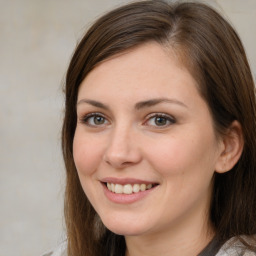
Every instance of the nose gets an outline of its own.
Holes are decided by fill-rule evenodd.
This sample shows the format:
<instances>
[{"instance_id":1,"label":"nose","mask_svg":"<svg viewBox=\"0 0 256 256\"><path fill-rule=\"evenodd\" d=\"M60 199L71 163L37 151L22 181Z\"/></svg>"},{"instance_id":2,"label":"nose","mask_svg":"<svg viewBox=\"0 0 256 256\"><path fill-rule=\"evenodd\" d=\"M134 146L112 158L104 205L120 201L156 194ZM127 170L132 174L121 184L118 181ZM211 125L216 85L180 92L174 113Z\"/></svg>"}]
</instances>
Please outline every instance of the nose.
<instances>
[{"instance_id":1,"label":"nose","mask_svg":"<svg viewBox=\"0 0 256 256\"><path fill-rule=\"evenodd\" d=\"M107 147L104 153L103 160L109 165L116 169L122 169L136 164L140 162L142 158L141 152L138 145L138 141L135 136L135 134L130 127L116 127L112 132L109 138Z\"/></svg>"}]
</instances>

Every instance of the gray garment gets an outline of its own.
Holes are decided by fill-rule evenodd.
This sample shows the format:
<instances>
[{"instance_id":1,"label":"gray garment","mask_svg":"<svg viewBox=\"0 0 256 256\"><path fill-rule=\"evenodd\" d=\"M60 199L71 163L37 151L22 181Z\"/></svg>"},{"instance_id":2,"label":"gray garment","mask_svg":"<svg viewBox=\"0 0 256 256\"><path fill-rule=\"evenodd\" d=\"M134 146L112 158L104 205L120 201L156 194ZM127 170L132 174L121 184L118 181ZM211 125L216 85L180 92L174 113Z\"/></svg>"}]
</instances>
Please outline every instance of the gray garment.
<instances>
[{"instance_id":1,"label":"gray garment","mask_svg":"<svg viewBox=\"0 0 256 256\"><path fill-rule=\"evenodd\" d=\"M220 249L223 244L224 243L220 242L215 236L215 239L214 237L207 246L200 252L198 256L215 256Z\"/></svg>"},{"instance_id":2,"label":"gray garment","mask_svg":"<svg viewBox=\"0 0 256 256\"><path fill-rule=\"evenodd\" d=\"M234 237L226 242L220 249L216 256L256 256L256 251L252 251L246 248L244 244L238 239ZM247 243L251 245L256 246L255 241L252 240L252 239L245 236L242 236L242 237ZM254 239L256 239L256 236L254 236Z\"/></svg>"},{"instance_id":3,"label":"gray garment","mask_svg":"<svg viewBox=\"0 0 256 256\"><path fill-rule=\"evenodd\" d=\"M67 256L67 242L64 242L61 244L55 249L49 252L42 255L43 256Z\"/></svg>"},{"instance_id":4,"label":"gray garment","mask_svg":"<svg viewBox=\"0 0 256 256\"><path fill-rule=\"evenodd\" d=\"M218 244L214 243L215 242L209 244L208 248L211 248L208 250L207 248L201 253L198 255L205 256L256 256L256 251L253 252L245 247L242 242L236 238L232 238L222 245L220 249L218 250L217 254L215 254L216 250L215 249ZM56 249L52 251L42 255L43 256L67 256L67 252L66 250L67 244L68 243L64 242ZM244 236L242 236L243 239L250 244L256 246L255 241Z\"/></svg>"}]
</instances>

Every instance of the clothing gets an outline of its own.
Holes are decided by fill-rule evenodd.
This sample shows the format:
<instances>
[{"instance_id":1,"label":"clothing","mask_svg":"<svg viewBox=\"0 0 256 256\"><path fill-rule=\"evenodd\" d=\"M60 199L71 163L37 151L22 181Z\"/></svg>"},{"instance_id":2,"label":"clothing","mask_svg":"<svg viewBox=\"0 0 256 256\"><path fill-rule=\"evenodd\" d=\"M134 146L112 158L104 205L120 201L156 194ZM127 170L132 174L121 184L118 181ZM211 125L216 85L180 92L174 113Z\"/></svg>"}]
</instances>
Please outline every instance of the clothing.
<instances>
[{"instance_id":1,"label":"clothing","mask_svg":"<svg viewBox=\"0 0 256 256\"><path fill-rule=\"evenodd\" d=\"M223 244L224 243L220 242L216 237L214 238L210 242L201 252L198 256L203 256L216 255L217 253L220 249Z\"/></svg>"},{"instance_id":2,"label":"clothing","mask_svg":"<svg viewBox=\"0 0 256 256\"><path fill-rule=\"evenodd\" d=\"M256 256L256 251L252 251L246 248L244 244L238 239L237 238L233 238L229 240L220 248L220 249L216 256ZM242 237L247 243L256 247L255 240L249 239L245 236L242 236ZM254 235L254 239L256 238Z\"/></svg>"},{"instance_id":3,"label":"clothing","mask_svg":"<svg viewBox=\"0 0 256 256\"><path fill-rule=\"evenodd\" d=\"M61 244L55 249L49 252L42 255L43 256L67 256L67 244L68 243L64 242Z\"/></svg>"},{"instance_id":4,"label":"clothing","mask_svg":"<svg viewBox=\"0 0 256 256\"><path fill-rule=\"evenodd\" d=\"M213 239L207 246L198 256L256 256L256 251L252 251L246 248L242 242L238 239L236 238L232 238L222 245L216 240L218 239ZM68 243L64 242L56 249L52 251L42 255L43 256L67 256L67 252L66 250L67 244ZM244 236L242 236L243 239L250 244L255 246L256 244L251 240Z\"/></svg>"},{"instance_id":5,"label":"clothing","mask_svg":"<svg viewBox=\"0 0 256 256\"><path fill-rule=\"evenodd\" d=\"M237 238L233 238L229 240L225 243L224 244L219 241L217 240L219 239L214 238L198 256L256 256L256 252L254 252L246 248L244 244ZM255 241L249 239L244 236L241 237L248 243L255 246Z\"/></svg>"}]
</instances>

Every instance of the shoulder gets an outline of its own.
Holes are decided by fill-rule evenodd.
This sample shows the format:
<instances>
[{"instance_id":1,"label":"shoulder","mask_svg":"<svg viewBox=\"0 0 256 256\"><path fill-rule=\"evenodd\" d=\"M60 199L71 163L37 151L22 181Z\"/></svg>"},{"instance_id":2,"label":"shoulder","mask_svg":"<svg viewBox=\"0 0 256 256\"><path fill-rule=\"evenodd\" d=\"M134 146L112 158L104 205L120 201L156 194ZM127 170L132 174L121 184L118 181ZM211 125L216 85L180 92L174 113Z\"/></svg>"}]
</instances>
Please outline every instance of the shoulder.
<instances>
[{"instance_id":1,"label":"shoulder","mask_svg":"<svg viewBox=\"0 0 256 256\"><path fill-rule=\"evenodd\" d=\"M256 256L256 251L254 250L248 249L237 237L233 237L224 244L220 249L216 256ZM241 237L244 241L250 245L255 247L256 245L256 236L250 237L245 236L241 236Z\"/></svg>"},{"instance_id":2,"label":"shoulder","mask_svg":"<svg viewBox=\"0 0 256 256\"><path fill-rule=\"evenodd\" d=\"M45 253L42 255L40 256L67 256L67 242L64 242L62 243L56 248L46 253Z\"/></svg>"}]
</instances>

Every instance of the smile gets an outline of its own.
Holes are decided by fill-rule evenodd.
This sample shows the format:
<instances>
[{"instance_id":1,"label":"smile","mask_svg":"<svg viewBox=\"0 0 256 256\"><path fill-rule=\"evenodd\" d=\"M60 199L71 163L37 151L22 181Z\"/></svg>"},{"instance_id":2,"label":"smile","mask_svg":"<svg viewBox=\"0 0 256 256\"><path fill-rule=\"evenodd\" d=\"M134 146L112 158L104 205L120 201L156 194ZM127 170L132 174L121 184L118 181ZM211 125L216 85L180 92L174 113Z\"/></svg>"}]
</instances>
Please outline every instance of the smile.
<instances>
[{"instance_id":1,"label":"smile","mask_svg":"<svg viewBox=\"0 0 256 256\"><path fill-rule=\"evenodd\" d=\"M119 194L129 194L142 192L150 189L155 186L153 185L155 184L126 184L124 185L111 183L107 182L107 186L108 190L114 193Z\"/></svg>"},{"instance_id":2,"label":"smile","mask_svg":"<svg viewBox=\"0 0 256 256\"><path fill-rule=\"evenodd\" d=\"M105 196L112 202L119 204L130 204L139 201L148 196L155 191L160 184L155 182L145 181L137 179L131 178L125 178L121 179L112 177L108 177L101 180L101 182Z\"/></svg>"}]
</instances>

